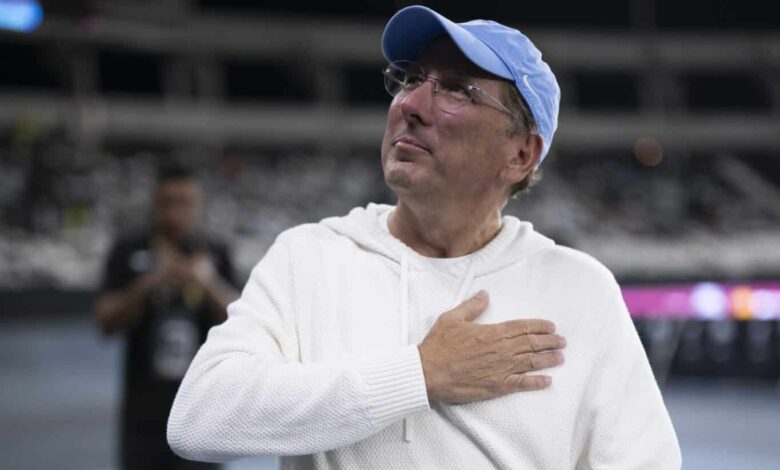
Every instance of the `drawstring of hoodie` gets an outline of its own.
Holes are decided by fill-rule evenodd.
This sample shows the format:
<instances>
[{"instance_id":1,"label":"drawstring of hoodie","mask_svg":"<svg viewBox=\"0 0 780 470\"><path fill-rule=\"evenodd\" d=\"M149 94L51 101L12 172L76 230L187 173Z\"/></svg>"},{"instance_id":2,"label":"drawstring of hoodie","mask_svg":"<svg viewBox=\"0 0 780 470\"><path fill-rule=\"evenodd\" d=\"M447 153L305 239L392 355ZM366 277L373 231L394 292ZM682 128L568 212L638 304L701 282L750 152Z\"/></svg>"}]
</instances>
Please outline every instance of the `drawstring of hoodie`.
<instances>
[{"instance_id":1,"label":"drawstring of hoodie","mask_svg":"<svg viewBox=\"0 0 780 470\"><path fill-rule=\"evenodd\" d=\"M475 275L476 269L476 265L475 261L476 257L472 257L470 261L469 266L460 287L458 293L450 307L451 309L462 303L471 284Z\"/></svg>"},{"instance_id":2,"label":"drawstring of hoodie","mask_svg":"<svg viewBox=\"0 0 780 470\"><path fill-rule=\"evenodd\" d=\"M404 250L401 259L400 288L401 295L400 304L400 341L402 346L408 345L410 340L410 330L409 325L410 321L409 302L409 256L408 251ZM476 271L475 257L472 257L458 292L451 305L450 309L462 303L474 278ZM410 417L403 418L403 438L404 442L409 443L413 441L413 429ZM428 328L433 325L428 325Z\"/></svg>"},{"instance_id":3,"label":"drawstring of hoodie","mask_svg":"<svg viewBox=\"0 0 780 470\"><path fill-rule=\"evenodd\" d=\"M408 252L404 250L402 254L401 264L400 283L401 300L400 301L400 342L402 346L406 346L409 342L409 256ZM411 442L412 438L412 430L408 416L403 421L403 438L405 442Z\"/></svg>"}]
</instances>

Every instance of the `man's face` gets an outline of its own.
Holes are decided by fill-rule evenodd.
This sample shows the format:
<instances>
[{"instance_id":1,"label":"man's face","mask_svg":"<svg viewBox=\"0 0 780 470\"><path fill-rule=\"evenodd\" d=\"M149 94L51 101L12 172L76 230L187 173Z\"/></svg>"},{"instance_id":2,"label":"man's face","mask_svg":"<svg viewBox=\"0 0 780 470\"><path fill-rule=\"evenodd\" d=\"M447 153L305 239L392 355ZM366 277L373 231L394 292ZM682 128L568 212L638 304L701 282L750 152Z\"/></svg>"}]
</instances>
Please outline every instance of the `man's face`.
<instances>
[{"instance_id":1,"label":"man's face","mask_svg":"<svg viewBox=\"0 0 780 470\"><path fill-rule=\"evenodd\" d=\"M175 178L163 182L157 187L154 197L154 205L153 210L156 227L169 237L175 239L191 234L200 216L202 207L202 196L200 188L197 182L188 178Z\"/></svg>"},{"instance_id":2,"label":"man's face","mask_svg":"<svg viewBox=\"0 0 780 470\"><path fill-rule=\"evenodd\" d=\"M509 184L501 173L507 162L517 150L517 141L507 133L510 116L481 99L476 105L469 103L453 112L446 112L437 107L432 91L433 83L428 81L412 91L396 95L389 108L386 129L382 145L382 163L386 182L400 198L409 195L445 200L484 198L506 193ZM449 38L439 38L424 49L419 61L428 75L439 76L444 71L456 71L465 78L466 83L477 86L498 99L502 96L503 81L478 68L465 58Z\"/></svg>"}]
</instances>

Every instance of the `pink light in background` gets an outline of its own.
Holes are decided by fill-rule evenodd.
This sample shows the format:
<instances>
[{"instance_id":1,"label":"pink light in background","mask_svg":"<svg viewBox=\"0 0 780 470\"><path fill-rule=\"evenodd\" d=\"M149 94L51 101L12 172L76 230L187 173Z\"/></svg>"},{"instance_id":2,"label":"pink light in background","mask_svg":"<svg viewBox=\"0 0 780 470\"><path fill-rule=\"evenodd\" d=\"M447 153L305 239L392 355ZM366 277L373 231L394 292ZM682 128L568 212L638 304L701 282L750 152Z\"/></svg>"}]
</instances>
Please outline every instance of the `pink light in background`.
<instances>
[{"instance_id":1,"label":"pink light in background","mask_svg":"<svg viewBox=\"0 0 780 470\"><path fill-rule=\"evenodd\" d=\"M634 318L701 319L706 320L728 319L753 320L763 320L780 319L780 282L730 283L701 282L701 283L638 286L624 286L621 291L629 311Z\"/></svg>"}]
</instances>

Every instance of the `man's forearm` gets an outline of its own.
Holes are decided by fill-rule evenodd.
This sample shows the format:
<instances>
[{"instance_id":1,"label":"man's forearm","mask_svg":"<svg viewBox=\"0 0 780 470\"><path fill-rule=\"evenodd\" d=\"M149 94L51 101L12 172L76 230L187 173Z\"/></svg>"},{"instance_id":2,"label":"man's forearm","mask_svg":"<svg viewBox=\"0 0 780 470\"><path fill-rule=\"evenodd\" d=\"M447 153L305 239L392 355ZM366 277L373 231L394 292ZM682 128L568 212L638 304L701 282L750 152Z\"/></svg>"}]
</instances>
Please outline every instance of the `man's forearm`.
<instances>
[{"instance_id":1,"label":"man's forearm","mask_svg":"<svg viewBox=\"0 0 780 470\"><path fill-rule=\"evenodd\" d=\"M396 421L429 408L416 349L411 346L379 358L368 358L362 361L344 359L307 364L283 361L278 352L272 352L273 344L266 339L252 336L256 331L238 312L223 325L215 328L188 370L172 408L167 427L168 442L176 454L192 460L223 461L254 455L300 455L328 451L363 440ZM250 338L255 341L236 340L232 336Z\"/></svg>"},{"instance_id":2,"label":"man's forearm","mask_svg":"<svg viewBox=\"0 0 780 470\"><path fill-rule=\"evenodd\" d=\"M147 295L156 284L156 277L152 274L147 274L140 277L124 290L102 294L98 299L95 306L95 316L104 334L110 334L125 328L136 320L142 313Z\"/></svg>"},{"instance_id":3,"label":"man's forearm","mask_svg":"<svg viewBox=\"0 0 780 470\"><path fill-rule=\"evenodd\" d=\"M215 312L216 318L220 323L226 319L227 315L226 311L229 304L238 298L239 294L233 287L218 275L214 275L208 282L204 283L203 288L213 311Z\"/></svg>"}]
</instances>

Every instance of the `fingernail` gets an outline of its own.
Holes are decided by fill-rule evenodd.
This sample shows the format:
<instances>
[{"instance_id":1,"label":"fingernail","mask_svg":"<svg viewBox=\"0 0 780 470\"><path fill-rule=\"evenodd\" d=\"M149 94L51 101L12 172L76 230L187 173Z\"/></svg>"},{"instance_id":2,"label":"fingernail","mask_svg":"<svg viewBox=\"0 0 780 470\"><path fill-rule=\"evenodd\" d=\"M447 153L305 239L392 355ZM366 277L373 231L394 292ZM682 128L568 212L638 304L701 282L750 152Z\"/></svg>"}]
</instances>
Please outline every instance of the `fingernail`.
<instances>
[{"instance_id":1,"label":"fingernail","mask_svg":"<svg viewBox=\"0 0 780 470\"><path fill-rule=\"evenodd\" d=\"M551 385L552 382L552 378L549 376L543 376L543 378L545 386L547 386Z\"/></svg>"},{"instance_id":2,"label":"fingernail","mask_svg":"<svg viewBox=\"0 0 780 470\"><path fill-rule=\"evenodd\" d=\"M559 364L564 362L564 357L563 353L559 351L555 351L554 354L554 355Z\"/></svg>"},{"instance_id":3,"label":"fingernail","mask_svg":"<svg viewBox=\"0 0 780 470\"><path fill-rule=\"evenodd\" d=\"M565 347L567 343L565 338L564 337L560 335L556 335L558 339L559 345L561 348Z\"/></svg>"},{"instance_id":4,"label":"fingernail","mask_svg":"<svg viewBox=\"0 0 780 470\"><path fill-rule=\"evenodd\" d=\"M488 296L487 291L483 290L481 290L476 293L475 298L479 300L486 300Z\"/></svg>"}]
</instances>

